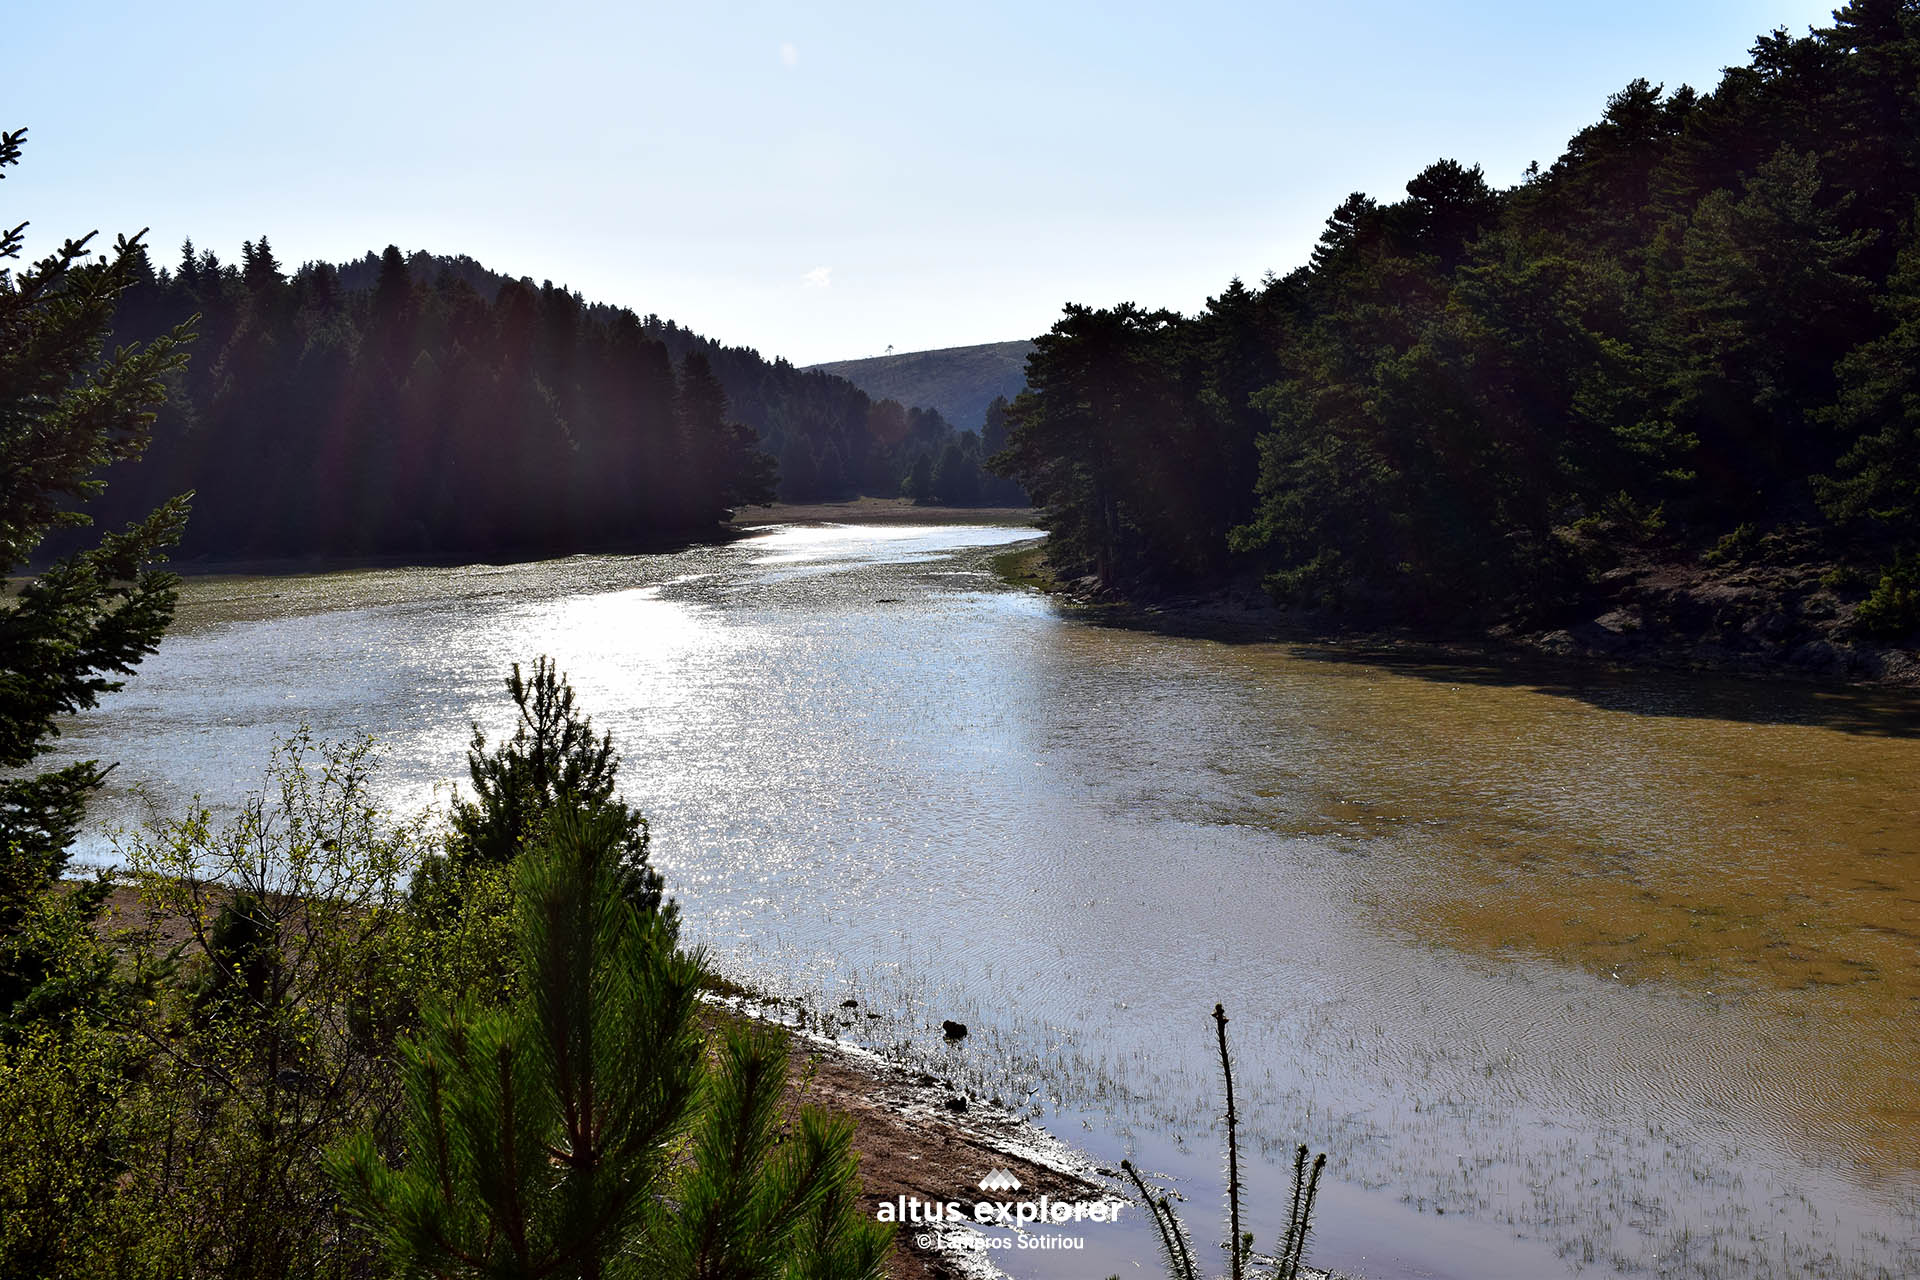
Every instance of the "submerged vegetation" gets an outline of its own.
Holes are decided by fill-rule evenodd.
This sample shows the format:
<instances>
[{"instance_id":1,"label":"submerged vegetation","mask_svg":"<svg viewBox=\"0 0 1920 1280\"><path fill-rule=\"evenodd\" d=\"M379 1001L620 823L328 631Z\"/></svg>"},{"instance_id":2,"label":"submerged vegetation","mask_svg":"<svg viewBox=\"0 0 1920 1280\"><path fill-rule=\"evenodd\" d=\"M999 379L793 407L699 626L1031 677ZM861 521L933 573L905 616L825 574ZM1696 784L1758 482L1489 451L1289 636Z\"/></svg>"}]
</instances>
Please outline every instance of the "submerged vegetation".
<instances>
[{"instance_id":1,"label":"submerged vegetation","mask_svg":"<svg viewBox=\"0 0 1920 1280\"><path fill-rule=\"evenodd\" d=\"M1307 1145L1298 1146L1294 1158L1291 1196L1276 1253L1266 1260L1255 1257L1255 1234L1242 1228L1243 1188L1240 1176L1239 1117L1235 1104L1232 1065L1226 1037L1227 1015L1218 1003L1213 1012L1225 1097L1224 1118L1226 1146L1229 1280L1245 1280L1257 1274L1260 1280L1298 1280L1306 1253L1319 1182L1327 1160L1325 1152L1314 1157L1309 1169ZM1169 1280L1200 1280L1190 1235L1175 1211L1171 1195L1152 1190L1129 1159L1120 1165L1155 1224Z\"/></svg>"},{"instance_id":2,"label":"submerged vegetation","mask_svg":"<svg viewBox=\"0 0 1920 1280\"><path fill-rule=\"evenodd\" d=\"M1034 494L1060 571L1114 588L1147 589L1252 573L1282 602L1348 618L1432 627L1561 626L1628 587L1647 564L1692 562L1742 526L1759 552L1860 568L1875 592L1858 625L1887 640L1910 637L1919 623L1899 563L1920 548L1920 207L1920 7L1907 0L1854 0L1811 35L1767 34L1710 94L1634 81L1547 167L1504 190L1451 158L1429 165L1394 203L1354 194L1334 210L1308 264L1251 288L1235 280L1194 317L1140 308L1072 306L1037 346L998 467Z\"/></svg>"}]
</instances>

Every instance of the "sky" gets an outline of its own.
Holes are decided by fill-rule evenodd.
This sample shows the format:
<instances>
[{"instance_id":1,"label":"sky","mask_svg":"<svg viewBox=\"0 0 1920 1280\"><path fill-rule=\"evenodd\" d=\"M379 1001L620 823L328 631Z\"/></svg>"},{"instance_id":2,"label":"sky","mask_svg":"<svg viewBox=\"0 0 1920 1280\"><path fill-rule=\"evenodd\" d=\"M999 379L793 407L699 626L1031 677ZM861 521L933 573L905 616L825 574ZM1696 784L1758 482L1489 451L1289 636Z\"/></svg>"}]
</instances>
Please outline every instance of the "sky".
<instances>
[{"instance_id":1,"label":"sky","mask_svg":"<svg viewBox=\"0 0 1920 1280\"><path fill-rule=\"evenodd\" d=\"M267 235L282 262L352 259L388 245L472 256L498 271L557 283L799 364L1034 336L1069 302L1197 309L1236 275L1251 281L1301 264L1333 207L1351 191L1397 199L1407 179L1438 157L1480 164L1496 187L1514 183L1530 160L1546 166L1630 79L1710 89L1762 32L1826 22L1831 0L1531 0L1467 5L1399 0L1114 3L778 4L533 3L71 4L29 0L11 8L0 127L29 127L25 157L0 186L0 223L29 222L29 255L96 227L106 237L147 227L159 261L171 263L184 236L232 261L242 240Z\"/></svg>"}]
</instances>

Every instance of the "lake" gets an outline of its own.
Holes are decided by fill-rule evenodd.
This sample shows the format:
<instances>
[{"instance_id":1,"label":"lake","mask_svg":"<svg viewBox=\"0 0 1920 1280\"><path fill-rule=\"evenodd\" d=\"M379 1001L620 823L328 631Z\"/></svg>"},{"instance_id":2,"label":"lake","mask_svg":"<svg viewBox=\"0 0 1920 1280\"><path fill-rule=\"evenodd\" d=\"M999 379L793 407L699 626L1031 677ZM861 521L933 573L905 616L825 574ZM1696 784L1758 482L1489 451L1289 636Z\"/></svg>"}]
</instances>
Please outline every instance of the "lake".
<instances>
[{"instance_id":1,"label":"lake","mask_svg":"<svg viewBox=\"0 0 1920 1280\"><path fill-rule=\"evenodd\" d=\"M838 1015L843 998L863 1002L840 1034L893 1051L1023 1110L1104 1162L1124 1156L1175 1181L1200 1242L1223 1235L1213 1003L1229 1011L1259 1246L1270 1247L1294 1143L1331 1152L1310 1261L1368 1276L1498 1280L1580 1275L1896 1277L1920 1272L1920 720L1912 701L1891 694L1418 659L1310 646L1197 639L1099 626L993 576L989 554L1034 532L1003 527L787 527L673 554L188 582L174 631L126 688L68 732L65 752L120 761L82 855L111 861L109 829L200 795L225 807L256 785L271 742L303 722L325 737L375 734L385 748L384 797L399 810L439 804L463 775L470 721L506 730L506 664L552 654L624 754L624 794L643 808L686 931L727 972ZM1015 1276L1149 1274L1153 1248L1139 1221L1086 1229L1086 1253L997 1257ZM972 1028L956 1046L941 1039L943 1017ZM955 1170L955 1192L986 1171Z\"/></svg>"}]
</instances>

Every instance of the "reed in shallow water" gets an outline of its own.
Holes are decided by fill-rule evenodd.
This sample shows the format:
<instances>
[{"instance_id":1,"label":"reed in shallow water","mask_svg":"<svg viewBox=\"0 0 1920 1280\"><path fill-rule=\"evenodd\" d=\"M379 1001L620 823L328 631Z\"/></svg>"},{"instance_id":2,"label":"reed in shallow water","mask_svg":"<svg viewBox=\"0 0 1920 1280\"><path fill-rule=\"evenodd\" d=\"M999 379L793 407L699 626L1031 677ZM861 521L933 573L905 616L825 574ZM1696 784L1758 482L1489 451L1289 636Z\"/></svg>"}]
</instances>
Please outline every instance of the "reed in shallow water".
<instances>
[{"instance_id":1,"label":"reed in shallow water","mask_svg":"<svg viewBox=\"0 0 1920 1280\"><path fill-rule=\"evenodd\" d=\"M1221 1004L1216 1004L1213 1014L1225 1093L1229 1280L1245 1280L1254 1261L1254 1233L1241 1229L1243 1189L1239 1174L1238 1112L1235 1103L1232 1064L1226 1036L1227 1017ZM1304 1143L1296 1149L1291 1198L1278 1252L1260 1280L1298 1280L1307 1246L1318 1185L1328 1157L1322 1151L1308 1164L1309 1149ZM1123 1160L1121 1166L1156 1226L1170 1280L1199 1280L1186 1228L1177 1215L1170 1194L1151 1190L1130 1160Z\"/></svg>"}]
</instances>

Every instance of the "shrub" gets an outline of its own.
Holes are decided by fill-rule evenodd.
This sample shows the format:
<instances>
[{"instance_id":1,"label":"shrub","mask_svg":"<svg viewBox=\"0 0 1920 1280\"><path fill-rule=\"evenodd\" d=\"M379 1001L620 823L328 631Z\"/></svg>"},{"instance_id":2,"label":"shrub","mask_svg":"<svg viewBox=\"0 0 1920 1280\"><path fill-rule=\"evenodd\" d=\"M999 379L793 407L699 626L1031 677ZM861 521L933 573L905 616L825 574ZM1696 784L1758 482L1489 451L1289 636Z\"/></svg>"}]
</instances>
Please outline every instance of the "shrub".
<instances>
[{"instance_id":1,"label":"shrub","mask_svg":"<svg viewBox=\"0 0 1920 1280\"><path fill-rule=\"evenodd\" d=\"M111 1187L123 1169L128 1126L119 1104L127 1086L124 1072L125 1044L114 1034L83 1024L64 1031L39 1024L0 1048L0 1210L0 1275L58 1277L81 1274L91 1255L110 1251L114 1241Z\"/></svg>"},{"instance_id":2,"label":"shrub","mask_svg":"<svg viewBox=\"0 0 1920 1280\"><path fill-rule=\"evenodd\" d=\"M1891 641L1900 640L1920 630L1920 559L1901 556L1882 576L1856 612L1855 621L1860 630L1874 638Z\"/></svg>"},{"instance_id":3,"label":"shrub","mask_svg":"<svg viewBox=\"0 0 1920 1280\"><path fill-rule=\"evenodd\" d=\"M1822 574L1818 583L1823 589L1845 595L1865 592L1874 582L1873 577L1856 565L1838 565Z\"/></svg>"},{"instance_id":4,"label":"shrub","mask_svg":"<svg viewBox=\"0 0 1920 1280\"><path fill-rule=\"evenodd\" d=\"M392 824L373 802L371 743L317 744L304 730L275 748L264 789L248 798L232 821L217 826L204 806L146 830L123 850L144 908L142 925L127 936L129 992L115 1018L133 1057L123 1104L130 1142L116 1210L123 1221L143 1223L130 1264L160 1274L242 1277L317 1276L372 1256L370 1241L340 1215L337 1192L314 1158L328 1143L371 1122L384 1129L397 1101L397 1038L414 1023L420 993L419 933L404 916L407 883L428 842L423 819Z\"/></svg>"},{"instance_id":5,"label":"shrub","mask_svg":"<svg viewBox=\"0 0 1920 1280\"><path fill-rule=\"evenodd\" d=\"M1702 563L1709 566L1723 566L1736 564L1751 557L1760 545L1760 534L1752 523L1743 523L1719 539L1714 547L1701 556Z\"/></svg>"}]
</instances>

